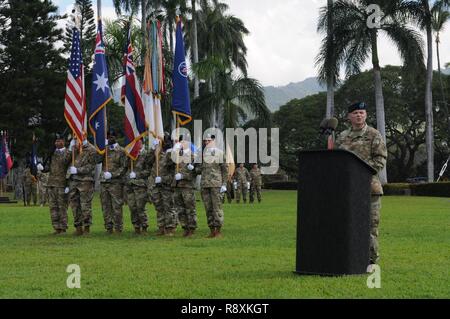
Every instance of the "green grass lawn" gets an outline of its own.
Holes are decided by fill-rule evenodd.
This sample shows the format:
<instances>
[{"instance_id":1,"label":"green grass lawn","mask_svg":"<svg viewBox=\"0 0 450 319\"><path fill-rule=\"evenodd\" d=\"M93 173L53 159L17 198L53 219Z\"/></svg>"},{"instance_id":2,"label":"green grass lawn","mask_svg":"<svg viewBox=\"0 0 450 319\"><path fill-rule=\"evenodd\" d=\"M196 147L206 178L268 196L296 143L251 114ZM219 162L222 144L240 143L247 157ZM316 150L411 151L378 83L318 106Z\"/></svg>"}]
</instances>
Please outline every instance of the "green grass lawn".
<instances>
[{"instance_id":1,"label":"green grass lawn","mask_svg":"<svg viewBox=\"0 0 450 319\"><path fill-rule=\"evenodd\" d=\"M133 235L128 209L124 208L125 232L120 236L105 235L99 201L96 196L94 207L94 224L88 237L74 237L71 212L69 234L57 237L52 235L48 207L24 207L19 204L0 207L0 298L258 298L450 298L450 198L384 197L380 232L382 289L369 289L366 284L367 276L327 277L306 277L294 275L296 238L296 193L288 191L271 191L264 193L263 204L225 204L224 239L204 239L209 232L202 202L197 202L199 230L192 240L182 238L180 229L174 238L155 238L155 213L153 207L149 206L152 233L146 237ZM68 289L66 267L70 264L78 264L81 268L81 289Z\"/></svg>"}]
</instances>

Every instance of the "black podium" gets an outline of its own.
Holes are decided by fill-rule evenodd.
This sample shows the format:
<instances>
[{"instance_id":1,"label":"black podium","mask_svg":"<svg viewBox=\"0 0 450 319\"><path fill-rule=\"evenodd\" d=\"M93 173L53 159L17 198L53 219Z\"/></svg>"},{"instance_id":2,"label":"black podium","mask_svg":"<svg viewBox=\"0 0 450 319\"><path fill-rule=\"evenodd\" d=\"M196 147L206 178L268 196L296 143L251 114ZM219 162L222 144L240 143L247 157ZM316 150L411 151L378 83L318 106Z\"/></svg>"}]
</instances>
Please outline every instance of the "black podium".
<instances>
[{"instance_id":1,"label":"black podium","mask_svg":"<svg viewBox=\"0 0 450 319\"><path fill-rule=\"evenodd\" d=\"M365 274L369 262L370 210L370 196L372 175L377 173L374 169L353 153L342 150L333 150L331 151L309 151L301 152L299 156L298 216L297 223L297 240L296 273L308 275L344 275Z\"/></svg>"}]
</instances>

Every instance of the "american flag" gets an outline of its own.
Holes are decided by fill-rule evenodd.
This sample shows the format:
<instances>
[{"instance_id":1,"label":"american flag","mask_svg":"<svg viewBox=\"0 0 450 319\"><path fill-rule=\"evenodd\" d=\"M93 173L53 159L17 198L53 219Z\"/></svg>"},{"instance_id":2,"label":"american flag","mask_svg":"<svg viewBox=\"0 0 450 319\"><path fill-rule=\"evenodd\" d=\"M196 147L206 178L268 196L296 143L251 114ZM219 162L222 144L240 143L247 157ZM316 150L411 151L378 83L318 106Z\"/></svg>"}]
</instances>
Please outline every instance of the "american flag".
<instances>
[{"instance_id":1,"label":"american flag","mask_svg":"<svg viewBox=\"0 0 450 319\"><path fill-rule=\"evenodd\" d=\"M77 28L73 28L73 37L71 54L69 64L68 76L66 84L65 106L64 115L69 126L72 130L75 136L81 141L86 131L86 127L87 123L86 118L85 92L84 81L84 69L80 45L80 33Z\"/></svg>"},{"instance_id":2,"label":"american flag","mask_svg":"<svg viewBox=\"0 0 450 319\"><path fill-rule=\"evenodd\" d=\"M144 108L139 81L136 75L134 63L133 62L131 38L131 25L128 31L127 51L125 61L125 72L124 76L125 82L124 84L125 88L124 101L125 111L124 126L126 145L125 150L129 157L135 160L137 157L142 146L142 138L147 134Z\"/></svg>"}]
</instances>

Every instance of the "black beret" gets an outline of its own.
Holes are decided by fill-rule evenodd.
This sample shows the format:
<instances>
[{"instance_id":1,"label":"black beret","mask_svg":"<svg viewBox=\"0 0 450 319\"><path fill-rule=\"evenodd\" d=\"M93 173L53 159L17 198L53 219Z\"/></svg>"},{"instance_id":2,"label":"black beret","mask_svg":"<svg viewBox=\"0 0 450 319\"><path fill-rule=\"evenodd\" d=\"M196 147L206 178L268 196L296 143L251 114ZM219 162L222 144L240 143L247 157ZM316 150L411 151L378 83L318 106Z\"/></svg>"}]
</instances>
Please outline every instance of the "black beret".
<instances>
[{"instance_id":1,"label":"black beret","mask_svg":"<svg viewBox=\"0 0 450 319\"><path fill-rule=\"evenodd\" d=\"M351 113L357 110L366 110L367 108L367 107L366 103L362 102L358 102L358 103L353 104L348 107L348 113Z\"/></svg>"},{"instance_id":2,"label":"black beret","mask_svg":"<svg viewBox=\"0 0 450 319\"><path fill-rule=\"evenodd\" d=\"M55 136L55 140L63 140L65 139L64 135L60 133L56 133Z\"/></svg>"}]
</instances>

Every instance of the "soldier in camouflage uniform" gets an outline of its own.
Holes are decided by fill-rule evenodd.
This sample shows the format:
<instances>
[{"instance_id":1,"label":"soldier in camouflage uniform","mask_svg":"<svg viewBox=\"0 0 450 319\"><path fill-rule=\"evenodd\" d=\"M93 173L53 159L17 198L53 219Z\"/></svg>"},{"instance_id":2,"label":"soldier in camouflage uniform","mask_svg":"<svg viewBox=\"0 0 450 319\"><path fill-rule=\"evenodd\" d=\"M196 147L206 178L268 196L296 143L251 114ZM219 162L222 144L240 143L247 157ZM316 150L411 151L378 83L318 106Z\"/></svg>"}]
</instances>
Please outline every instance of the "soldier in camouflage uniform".
<instances>
[{"instance_id":1,"label":"soldier in camouflage uniform","mask_svg":"<svg viewBox=\"0 0 450 319\"><path fill-rule=\"evenodd\" d=\"M379 173L385 167L387 158L387 149L384 140L379 132L366 124L367 115L366 108L366 104L361 102L350 106L348 110L348 117L352 125L351 128L341 133L336 143L339 148L353 152L375 169ZM375 264L379 261L378 242L378 228L380 220L381 198L383 191L379 176L375 175L372 180L371 191L371 220L370 243L370 258L369 265Z\"/></svg>"},{"instance_id":2,"label":"soldier in camouflage uniform","mask_svg":"<svg viewBox=\"0 0 450 319\"><path fill-rule=\"evenodd\" d=\"M24 186L24 201L28 207L29 205L30 207L31 199L33 199L33 205L36 206L37 200L37 180L35 176L33 175L29 166L27 166L23 172L22 178L22 182Z\"/></svg>"},{"instance_id":3,"label":"soldier in camouflage uniform","mask_svg":"<svg viewBox=\"0 0 450 319\"><path fill-rule=\"evenodd\" d=\"M183 237L191 237L197 228L196 202L194 189L196 176L193 163L194 161L194 156L191 151L189 143L182 142L176 144L172 153L172 158L178 164L175 170L175 175L172 182L172 186L174 190L174 204L175 210L184 231Z\"/></svg>"},{"instance_id":4,"label":"soldier in camouflage uniform","mask_svg":"<svg viewBox=\"0 0 450 319\"><path fill-rule=\"evenodd\" d=\"M81 147L79 145L79 141L75 142L73 139L69 148L69 152L74 152L74 161L73 165L69 167L68 173L69 185L69 203L74 216L74 225L76 229L75 235L79 236L90 232L90 227L92 224L92 202L94 195L94 177L96 164L101 160L94 146L93 146L84 138Z\"/></svg>"},{"instance_id":5,"label":"soldier in camouflage uniform","mask_svg":"<svg viewBox=\"0 0 450 319\"><path fill-rule=\"evenodd\" d=\"M173 196L173 190L171 186L175 164L171 159L172 143L169 133L166 133L162 147L162 151L158 138L153 142L153 150L157 153L158 162L153 165L151 174L149 178L149 187L151 190L151 200L155 207L157 215L158 236L166 235L171 236L175 234L177 223L177 217L174 205Z\"/></svg>"},{"instance_id":6,"label":"soldier in camouflage uniform","mask_svg":"<svg viewBox=\"0 0 450 319\"><path fill-rule=\"evenodd\" d=\"M40 206L43 207L48 201L47 183L48 183L49 174L45 172L38 172L38 176L37 174L38 180L39 196Z\"/></svg>"},{"instance_id":7,"label":"soldier in camouflage uniform","mask_svg":"<svg viewBox=\"0 0 450 319\"><path fill-rule=\"evenodd\" d=\"M249 172L248 171L244 166L245 165L241 163L237 169L236 170L234 174L235 181L237 182L236 192L236 203L240 203L241 194L242 192L244 204L245 203L247 202L247 192L249 188L250 176Z\"/></svg>"},{"instance_id":8,"label":"soldier in camouflage uniform","mask_svg":"<svg viewBox=\"0 0 450 319\"><path fill-rule=\"evenodd\" d=\"M261 196L262 178L260 169L259 169L257 164L253 164L252 168L250 171L250 203L254 203L255 193L255 191L258 199L258 202L261 202Z\"/></svg>"},{"instance_id":9,"label":"soldier in camouflage uniform","mask_svg":"<svg viewBox=\"0 0 450 319\"><path fill-rule=\"evenodd\" d=\"M49 163L44 167L40 164L38 164L38 171L43 172L48 175L47 190L49 201L49 206L52 225L55 231L54 235L66 233L68 220L67 220L68 194L69 190L67 186L66 175L71 159L71 154L64 146L64 139L62 135L56 134L55 148L56 148L50 159Z\"/></svg>"},{"instance_id":10,"label":"soldier in camouflage uniform","mask_svg":"<svg viewBox=\"0 0 450 319\"><path fill-rule=\"evenodd\" d=\"M129 159L126 186L126 191L128 200L128 204L131 214L131 221L135 229L136 234L147 233L148 223L148 219L145 208L148 199L147 190L147 184L148 180L154 160L154 152L146 152L144 146L136 159L136 160ZM131 164L133 160L133 165ZM133 169L131 169L132 165Z\"/></svg>"},{"instance_id":11,"label":"soldier in camouflage uniform","mask_svg":"<svg viewBox=\"0 0 450 319\"><path fill-rule=\"evenodd\" d=\"M227 190L228 169L224 152L221 150L215 147L215 143L210 136L207 136L205 140L206 144L203 154L203 161L196 168L197 173L202 175L201 182L201 195L204 203L208 225L211 231L208 238L221 237L221 230L224 220L224 213L222 207L222 198Z\"/></svg>"},{"instance_id":12,"label":"soldier in camouflage uniform","mask_svg":"<svg viewBox=\"0 0 450 319\"><path fill-rule=\"evenodd\" d=\"M112 130L108 132L108 144L103 163L103 173L101 174L100 187L100 195L104 220L104 224L105 228L108 233L113 233L113 228L119 235L123 230L123 188L128 161L127 156L124 150L116 141L116 133Z\"/></svg>"}]
</instances>

